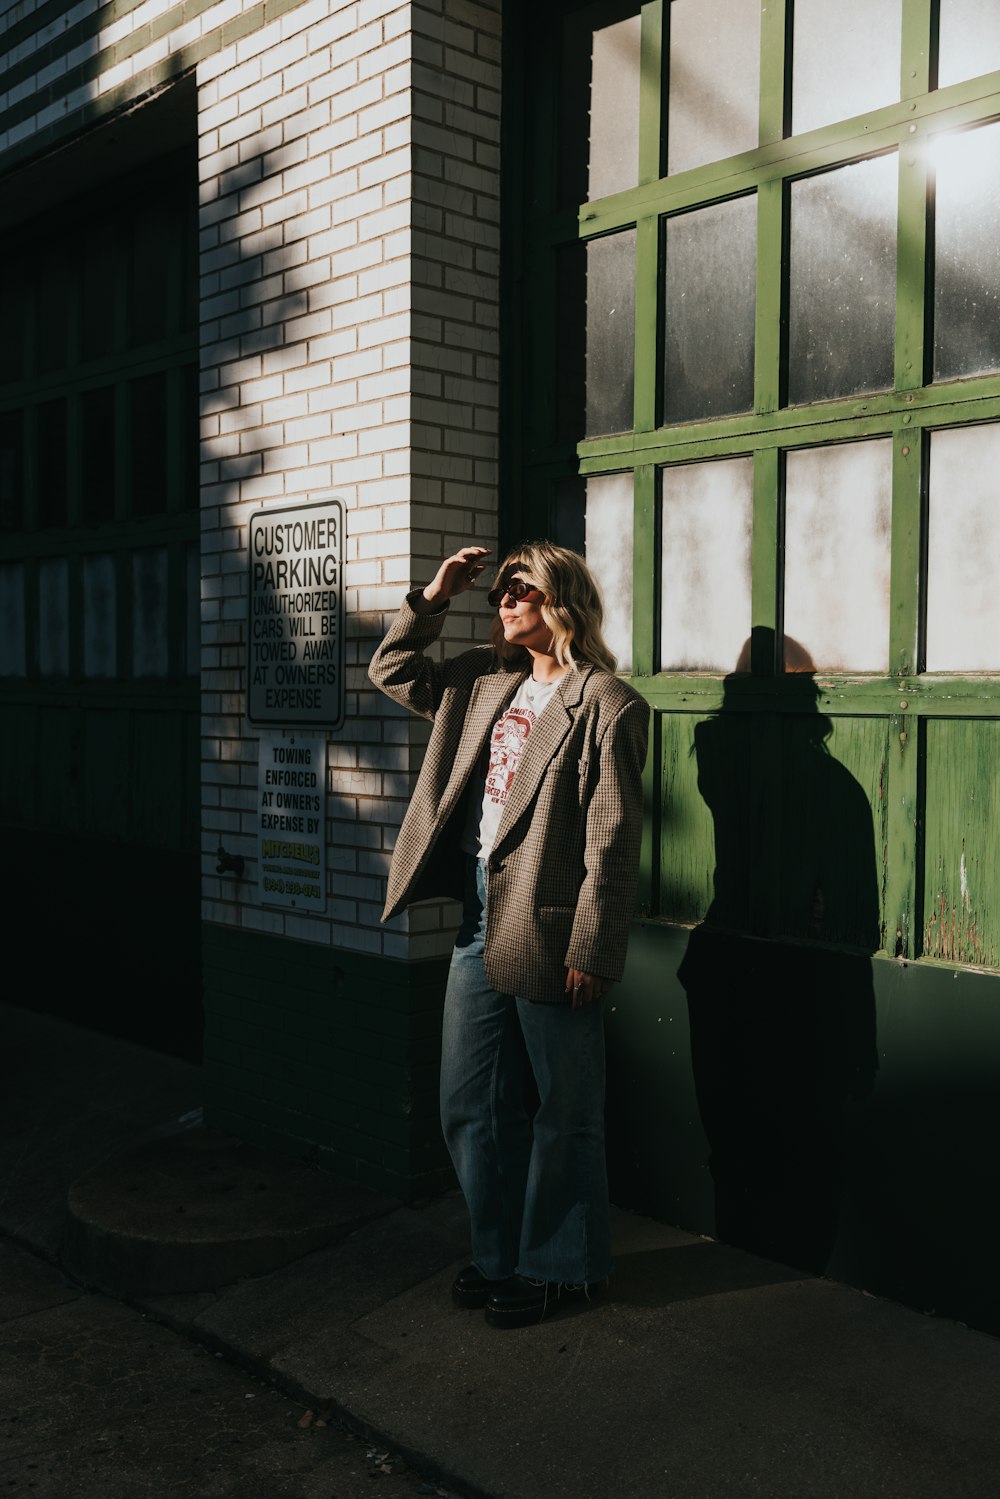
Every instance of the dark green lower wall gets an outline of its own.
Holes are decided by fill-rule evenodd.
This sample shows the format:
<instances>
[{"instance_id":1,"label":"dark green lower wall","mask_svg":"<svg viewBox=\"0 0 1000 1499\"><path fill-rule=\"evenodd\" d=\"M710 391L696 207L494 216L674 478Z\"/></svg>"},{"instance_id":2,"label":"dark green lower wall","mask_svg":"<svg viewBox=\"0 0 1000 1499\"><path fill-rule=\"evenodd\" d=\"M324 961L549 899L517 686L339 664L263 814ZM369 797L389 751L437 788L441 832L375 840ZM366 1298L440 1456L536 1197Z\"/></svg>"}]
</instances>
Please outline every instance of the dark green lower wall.
<instances>
[{"instance_id":1,"label":"dark green lower wall","mask_svg":"<svg viewBox=\"0 0 1000 1499\"><path fill-rule=\"evenodd\" d=\"M608 1146L612 1198L621 1205L917 1307L1000 1333L995 1271L1000 1129L1000 976L744 941L718 943L660 923L634 927L625 979L608 1000ZM440 1135L437 1104L440 1012L446 962L410 965L207 924L203 930L206 1018L205 1081L207 1117L220 1128L317 1161L329 1169L408 1200L435 1193L452 1180Z\"/></svg>"},{"instance_id":2,"label":"dark green lower wall","mask_svg":"<svg viewBox=\"0 0 1000 1499\"><path fill-rule=\"evenodd\" d=\"M651 924L633 929L626 979L610 1000L608 1133L612 1194L617 1203L906 1303L1000 1334L1000 1295L997 1288L1000 1110L1000 977L932 965L852 958L761 943L706 943L685 930Z\"/></svg>"},{"instance_id":3,"label":"dark green lower wall","mask_svg":"<svg viewBox=\"0 0 1000 1499\"><path fill-rule=\"evenodd\" d=\"M3 994L10 1002L193 1060L200 1058L202 1037L199 864L197 853L58 832L0 825L4 854L0 876L0 894L7 973Z\"/></svg>"},{"instance_id":4,"label":"dark green lower wall","mask_svg":"<svg viewBox=\"0 0 1000 1499\"><path fill-rule=\"evenodd\" d=\"M203 933L206 1026L204 1059L206 1116L212 1124L246 1138L305 1157L338 1174L407 1200L435 1194L452 1181L437 1119L441 1007L447 963L441 960L411 964L205 923Z\"/></svg>"}]
</instances>

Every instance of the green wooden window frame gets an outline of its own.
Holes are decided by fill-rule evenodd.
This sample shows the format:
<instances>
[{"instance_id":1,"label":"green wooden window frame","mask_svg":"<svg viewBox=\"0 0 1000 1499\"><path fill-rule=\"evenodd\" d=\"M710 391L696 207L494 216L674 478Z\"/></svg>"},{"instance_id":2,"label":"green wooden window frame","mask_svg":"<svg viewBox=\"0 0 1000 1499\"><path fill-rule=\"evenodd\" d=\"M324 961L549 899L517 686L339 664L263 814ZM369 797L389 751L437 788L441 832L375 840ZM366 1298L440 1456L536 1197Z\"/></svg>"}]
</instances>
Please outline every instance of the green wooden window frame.
<instances>
[{"instance_id":1,"label":"green wooden window frame","mask_svg":"<svg viewBox=\"0 0 1000 1499\"><path fill-rule=\"evenodd\" d=\"M643 901L656 912L663 714L716 712L722 705L722 676L656 671L659 474L666 465L749 454L754 464L751 576L751 625L780 639L784 456L795 448L882 437L893 443L889 672L879 676L819 674L819 711L835 718L885 718L894 749L887 761L887 853L884 874L884 951L908 959L933 953L923 929L922 819L927 721L941 719L993 720L1000 716L1000 674L947 677L921 673L928 447L934 429L1000 420L1000 373L932 383L928 343L932 248L927 135L1000 119L1000 72L936 88L937 0L903 0L899 102L798 136L789 135L793 0L767 0L761 6L759 140L757 149L669 177L661 174L669 0L641 4L641 66L638 186L567 210L556 205L558 85L553 79L564 15L586 9L571 1L543 14L505 7L505 290L502 482L505 530L510 539L541 529L539 517L554 517L554 492L559 481L626 470L634 474L633 558L634 575L632 682L654 709L654 748L647 766L648 804L654 809L643 854ZM791 407L782 403L789 189L793 179L889 151L898 153L898 187L894 383L891 390ZM660 361L662 223L672 214L752 193L757 197L754 410L743 415L665 426L657 425ZM634 420L629 433L592 437L570 446L551 441L552 414L546 405L558 373L555 258L559 247L631 228L636 230ZM757 652L742 697L747 711L771 714L793 711L772 660ZM529 400L526 371L544 371Z\"/></svg>"}]
</instances>

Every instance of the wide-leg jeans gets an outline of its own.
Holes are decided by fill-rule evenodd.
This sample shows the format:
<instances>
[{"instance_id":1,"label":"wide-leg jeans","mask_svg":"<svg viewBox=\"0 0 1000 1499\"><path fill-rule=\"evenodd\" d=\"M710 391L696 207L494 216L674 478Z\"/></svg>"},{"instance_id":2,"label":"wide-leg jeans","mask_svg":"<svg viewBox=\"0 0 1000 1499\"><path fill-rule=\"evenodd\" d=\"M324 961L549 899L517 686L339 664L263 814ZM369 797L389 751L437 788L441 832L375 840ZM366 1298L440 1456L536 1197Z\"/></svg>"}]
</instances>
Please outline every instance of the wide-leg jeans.
<instances>
[{"instance_id":1,"label":"wide-leg jeans","mask_svg":"<svg viewBox=\"0 0 1000 1499\"><path fill-rule=\"evenodd\" d=\"M602 1004L598 1001L574 1010L568 1003L538 1004L493 990L483 966L487 878L484 863L469 857L463 920L452 957L444 1009L440 1110L445 1139L470 1212L474 1262L486 1278L500 1280L515 1273L542 1280L578 1284L603 1280L610 1271L609 1218L604 1139L605 1054ZM532 1114L532 1079L537 1090L537 1107Z\"/></svg>"}]
</instances>

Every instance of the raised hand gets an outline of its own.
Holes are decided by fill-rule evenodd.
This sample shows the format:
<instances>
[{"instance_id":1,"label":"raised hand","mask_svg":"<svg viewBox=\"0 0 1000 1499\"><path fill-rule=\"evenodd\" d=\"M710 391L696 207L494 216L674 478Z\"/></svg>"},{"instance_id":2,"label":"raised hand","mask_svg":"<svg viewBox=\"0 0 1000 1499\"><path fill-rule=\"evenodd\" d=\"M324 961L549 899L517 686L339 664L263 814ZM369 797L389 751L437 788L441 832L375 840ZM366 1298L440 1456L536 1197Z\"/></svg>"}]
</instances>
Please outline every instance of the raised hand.
<instances>
[{"instance_id":1,"label":"raised hand","mask_svg":"<svg viewBox=\"0 0 1000 1499\"><path fill-rule=\"evenodd\" d=\"M423 595L428 604L440 605L470 589L486 567L486 560L492 552L490 548L478 546L466 546L444 560L431 583L424 588Z\"/></svg>"}]
</instances>

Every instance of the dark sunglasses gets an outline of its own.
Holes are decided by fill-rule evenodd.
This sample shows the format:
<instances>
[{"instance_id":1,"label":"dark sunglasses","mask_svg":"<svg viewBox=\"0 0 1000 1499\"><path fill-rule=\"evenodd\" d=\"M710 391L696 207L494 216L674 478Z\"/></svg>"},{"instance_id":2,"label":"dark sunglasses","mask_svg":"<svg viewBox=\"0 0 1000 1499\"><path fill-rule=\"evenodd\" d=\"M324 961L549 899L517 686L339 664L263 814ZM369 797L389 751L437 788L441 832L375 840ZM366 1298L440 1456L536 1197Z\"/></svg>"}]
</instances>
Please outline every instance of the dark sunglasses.
<instances>
[{"instance_id":1,"label":"dark sunglasses","mask_svg":"<svg viewBox=\"0 0 1000 1499\"><path fill-rule=\"evenodd\" d=\"M516 603L522 600L530 593L537 590L537 585L520 579L512 578L508 573L501 580L487 595L488 603L493 607L498 607L504 598L511 597Z\"/></svg>"}]
</instances>

